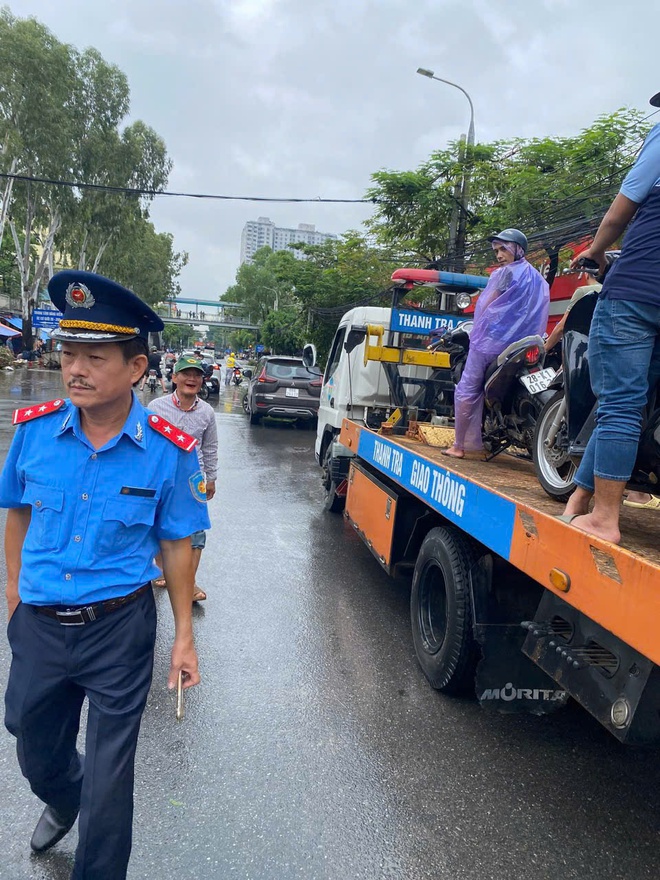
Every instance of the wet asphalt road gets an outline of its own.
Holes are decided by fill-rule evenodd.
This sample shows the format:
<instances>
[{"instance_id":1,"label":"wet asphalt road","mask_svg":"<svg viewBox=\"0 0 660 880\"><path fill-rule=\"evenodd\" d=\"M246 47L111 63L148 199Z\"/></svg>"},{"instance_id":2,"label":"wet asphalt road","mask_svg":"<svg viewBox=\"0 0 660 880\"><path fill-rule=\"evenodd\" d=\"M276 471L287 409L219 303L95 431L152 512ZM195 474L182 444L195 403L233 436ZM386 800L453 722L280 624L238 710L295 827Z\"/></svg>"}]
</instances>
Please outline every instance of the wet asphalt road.
<instances>
[{"instance_id":1,"label":"wet asphalt road","mask_svg":"<svg viewBox=\"0 0 660 880\"><path fill-rule=\"evenodd\" d=\"M416 664L408 624L408 584L390 581L340 517L322 512L319 473L313 459L313 433L275 422L251 429L240 410L240 390L231 388L216 403L220 448L218 494L209 507L213 524L198 576L210 599L195 609L195 628L204 682L188 695L185 722L175 723L173 702L165 686L172 629L166 594L158 591L159 631L154 684L144 719L137 759L134 848L129 871L130 880L294 880L375 880L379 878L469 880L658 878L660 857L660 791L657 753L624 749L577 707L547 718L487 714L472 702L447 699L430 690ZM29 856L29 839L41 809L17 770L12 737L0 730L0 878L66 880L71 869L75 830L48 855ZM59 374L24 369L0 376L0 448L3 458L12 433L9 414L14 406L59 395ZM9 661L6 641L0 641L0 673L5 679Z\"/></svg>"}]
</instances>

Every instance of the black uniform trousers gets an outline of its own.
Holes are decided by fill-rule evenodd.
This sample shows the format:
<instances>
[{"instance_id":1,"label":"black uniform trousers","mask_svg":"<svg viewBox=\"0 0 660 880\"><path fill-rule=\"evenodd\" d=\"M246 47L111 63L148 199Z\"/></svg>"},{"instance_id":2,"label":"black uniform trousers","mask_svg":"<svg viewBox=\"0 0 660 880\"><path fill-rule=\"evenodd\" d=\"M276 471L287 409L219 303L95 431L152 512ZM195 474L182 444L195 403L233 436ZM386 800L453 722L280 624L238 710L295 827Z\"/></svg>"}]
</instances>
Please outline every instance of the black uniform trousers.
<instances>
[{"instance_id":1,"label":"black uniform trousers","mask_svg":"<svg viewBox=\"0 0 660 880\"><path fill-rule=\"evenodd\" d=\"M79 807L79 841L71 880L125 880L132 840L134 760L141 718L151 684L157 615L151 589L135 600L90 623L79 626L63 626L59 621L39 613L32 605L19 604L7 626L12 658L6 697L5 727L16 737L19 764L35 795L61 813L70 814ZM84 697L89 701L85 754L83 759L75 749Z\"/></svg>"}]
</instances>

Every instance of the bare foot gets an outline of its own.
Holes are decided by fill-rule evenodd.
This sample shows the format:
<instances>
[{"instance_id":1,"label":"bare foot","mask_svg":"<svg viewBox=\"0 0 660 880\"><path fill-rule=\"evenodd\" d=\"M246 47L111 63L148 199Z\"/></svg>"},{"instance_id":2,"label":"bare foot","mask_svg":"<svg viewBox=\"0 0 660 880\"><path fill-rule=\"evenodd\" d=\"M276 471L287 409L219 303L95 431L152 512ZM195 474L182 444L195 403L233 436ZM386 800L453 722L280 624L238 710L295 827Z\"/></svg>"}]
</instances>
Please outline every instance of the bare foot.
<instances>
[{"instance_id":1,"label":"bare foot","mask_svg":"<svg viewBox=\"0 0 660 880\"><path fill-rule=\"evenodd\" d=\"M589 509L593 494L581 487L577 487L569 499L563 512L564 515L568 516L585 515L589 513Z\"/></svg>"},{"instance_id":2,"label":"bare foot","mask_svg":"<svg viewBox=\"0 0 660 880\"><path fill-rule=\"evenodd\" d=\"M450 457L461 459L465 457L465 451L453 445L451 447L441 450L441 454Z\"/></svg>"},{"instance_id":3,"label":"bare foot","mask_svg":"<svg viewBox=\"0 0 660 880\"><path fill-rule=\"evenodd\" d=\"M608 524L604 524L596 518L593 513L583 515L579 515L571 521L570 525L589 534L609 542L616 544L620 543L621 537L619 529L615 528Z\"/></svg>"}]
</instances>

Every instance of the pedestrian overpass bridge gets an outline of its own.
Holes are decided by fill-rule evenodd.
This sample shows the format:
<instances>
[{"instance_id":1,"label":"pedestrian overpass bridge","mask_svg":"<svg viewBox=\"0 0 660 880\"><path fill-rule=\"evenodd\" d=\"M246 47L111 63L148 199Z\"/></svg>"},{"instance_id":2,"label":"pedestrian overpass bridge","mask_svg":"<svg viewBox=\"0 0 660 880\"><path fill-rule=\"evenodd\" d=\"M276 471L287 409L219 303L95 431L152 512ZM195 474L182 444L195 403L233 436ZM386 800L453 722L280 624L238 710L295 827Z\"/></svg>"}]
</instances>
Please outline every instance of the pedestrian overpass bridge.
<instances>
[{"instance_id":1,"label":"pedestrian overpass bridge","mask_svg":"<svg viewBox=\"0 0 660 880\"><path fill-rule=\"evenodd\" d=\"M162 304L155 309L165 324L181 324L195 327L203 325L213 328L233 330L258 330L260 325L251 320L250 316L225 315L225 309L240 310L244 308L244 304L179 297L174 300L170 300Z\"/></svg>"}]
</instances>

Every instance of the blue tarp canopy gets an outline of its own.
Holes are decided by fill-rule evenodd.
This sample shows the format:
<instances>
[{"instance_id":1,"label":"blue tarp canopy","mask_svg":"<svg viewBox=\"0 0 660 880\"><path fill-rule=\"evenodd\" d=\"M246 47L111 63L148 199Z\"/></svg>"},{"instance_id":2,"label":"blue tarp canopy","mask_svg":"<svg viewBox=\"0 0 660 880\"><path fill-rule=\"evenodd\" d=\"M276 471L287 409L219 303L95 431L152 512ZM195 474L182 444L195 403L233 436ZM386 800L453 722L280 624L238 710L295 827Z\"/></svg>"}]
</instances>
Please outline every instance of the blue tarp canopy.
<instances>
[{"instance_id":1,"label":"blue tarp canopy","mask_svg":"<svg viewBox=\"0 0 660 880\"><path fill-rule=\"evenodd\" d=\"M23 322L21 317L12 317L10 318L4 319L10 324L18 329L19 333L22 329ZM46 342L50 337L48 331L42 329L38 329L33 329L33 334L36 335L38 334L39 338ZM4 335L14 335L12 334L1 334Z\"/></svg>"},{"instance_id":2,"label":"blue tarp canopy","mask_svg":"<svg viewBox=\"0 0 660 880\"><path fill-rule=\"evenodd\" d=\"M0 337L12 337L20 335L20 331L11 329L0 323Z\"/></svg>"}]
</instances>

